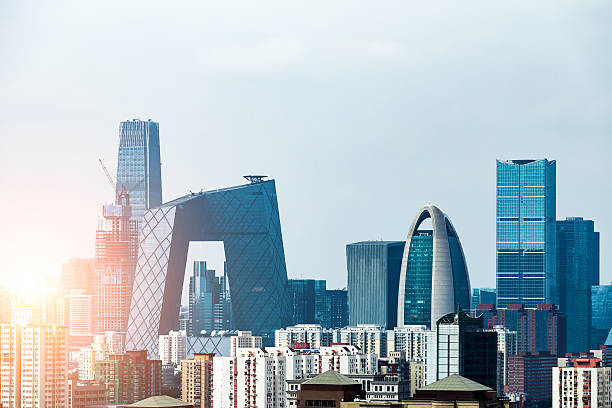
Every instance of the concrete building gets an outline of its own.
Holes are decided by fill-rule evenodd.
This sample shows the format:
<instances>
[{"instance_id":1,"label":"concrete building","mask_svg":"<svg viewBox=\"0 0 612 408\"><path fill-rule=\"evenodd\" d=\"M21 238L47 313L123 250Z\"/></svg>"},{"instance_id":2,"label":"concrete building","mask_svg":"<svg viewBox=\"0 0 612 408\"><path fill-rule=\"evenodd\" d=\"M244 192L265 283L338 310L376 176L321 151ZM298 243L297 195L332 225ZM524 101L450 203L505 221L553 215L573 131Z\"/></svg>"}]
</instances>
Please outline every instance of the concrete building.
<instances>
[{"instance_id":1,"label":"concrete building","mask_svg":"<svg viewBox=\"0 0 612 408\"><path fill-rule=\"evenodd\" d=\"M301 324L294 326L290 326L284 329L279 329L275 331L275 347L293 347L293 345L299 345L303 348L319 348L330 345L334 340L333 330L324 328L320 325L316 324Z\"/></svg>"},{"instance_id":2,"label":"concrete building","mask_svg":"<svg viewBox=\"0 0 612 408\"><path fill-rule=\"evenodd\" d=\"M508 384L508 373L509 357L518 354L517 349L517 332L509 330L502 326L494 326L493 329L488 329L484 331L492 332L497 334L497 381L496 390L500 396L504 395L504 389Z\"/></svg>"},{"instance_id":3,"label":"concrete building","mask_svg":"<svg viewBox=\"0 0 612 408\"><path fill-rule=\"evenodd\" d=\"M553 368L552 377L552 403L553 408L581 408L594 407L609 408L612 404L612 367L602 367L601 360L593 358L579 358L574 360L571 366Z\"/></svg>"},{"instance_id":4,"label":"concrete building","mask_svg":"<svg viewBox=\"0 0 612 408\"><path fill-rule=\"evenodd\" d=\"M526 407L536 406L539 401L550 399L552 392L552 379L551 374L552 368L557 366L557 357L545 352L537 352L535 353L524 353L520 355L509 357L508 374L508 383L504 391L506 395L521 395L526 396Z\"/></svg>"},{"instance_id":5,"label":"concrete building","mask_svg":"<svg viewBox=\"0 0 612 408\"><path fill-rule=\"evenodd\" d=\"M238 349L243 348L262 348L262 336L253 336L250 331L236 331L230 338L230 356L236 356Z\"/></svg>"},{"instance_id":6,"label":"concrete building","mask_svg":"<svg viewBox=\"0 0 612 408\"><path fill-rule=\"evenodd\" d=\"M347 344L355 346L367 354L375 354L381 357L387 357L387 331L385 327L381 326L366 324L358 324L360 325L336 329L333 332L333 343L340 344Z\"/></svg>"},{"instance_id":7,"label":"concrete building","mask_svg":"<svg viewBox=\"0 0 612 408\"><path fill-rule=\"evenodd\" d=\"M397 326L418 325L434 326L439 318L449 313L455 313L458 305L464 310L470 310L470 285L466 262L458 236L449 218L437 206L429 205L420 209L410 228L406 242L401 267L398 295L398 317ZM432 230L419 229L426 219L431 219Z\"/></svg>"},{"instance_id":8,"label":"concrete building","mask_svg":"<svg viewBox=\"0 0 612 408\"><path fill-rule=\"evenodd\" d=\"M159 335L159 355L163 365L170 365L179 366L182 360L186 359L187 355L187 337L185 332L181 331L171 331L166 335Z\"/></svg>"},{"instance_id":9,"label":"concrete building","mask_svg":"<svg viewBox=\"0 0 612 408\"><path fill-rule=\"evenodd\" d=\"M89 408L93 406L103 406L106 402L106 388L103 384L98 384L92 381L88 382L79 381L74 379L72 380L68 380L68 408Z\"/></svg>"},{"instance_id":10,"label":"concrete building","mask_svg":"<svg viewBox=\"0 0 612 408\"><path fill-rule=\"evenodd\" d=\"M59 298L59 323L68 326L69 346L77 349L87 345L91 342L91 338L94 333L94 318L92 314L94 307L93 296L87 293L83 290L73 290Z\"/></svg>"},{"instance_id":11,"label":"concrete building","mask_svg":"<svg viewBox=\"0 0 612 408\"><path fill-rule=\"evenodd\" d=\"M213 354L195 354L193 358L181 361L181 378L182 386L181 390L182 400L192 404L196 408L207 408L211 407L212 399L211 386L212 388L212 370Z\"/></svg>"}]
</instances>

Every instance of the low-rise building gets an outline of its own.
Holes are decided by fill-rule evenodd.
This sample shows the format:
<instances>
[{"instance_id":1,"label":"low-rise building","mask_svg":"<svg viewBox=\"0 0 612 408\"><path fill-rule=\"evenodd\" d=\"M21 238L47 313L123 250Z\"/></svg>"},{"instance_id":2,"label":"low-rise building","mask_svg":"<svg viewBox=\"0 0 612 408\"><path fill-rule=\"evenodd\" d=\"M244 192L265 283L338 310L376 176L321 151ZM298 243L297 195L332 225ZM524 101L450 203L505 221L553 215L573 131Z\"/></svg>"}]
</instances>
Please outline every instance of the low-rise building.
<instances>
[{"instance_id":1,"label":"low-rise building","mask_svg":"<svg viewBox=\"0 0 612 408\"><path fill-rule=\"evenodd\" d=\"M327 329L318 324L299 324L294 326L290 326L284 329L279 329L275 331L275 347L291 347L295 344L299 344L303 345L307 348L315 349L326 346L330 346L334 340L334 331L331 329Z\"/></svg>"},{"instance_id":2,"label":"low-rise building","mask_svg":"<svg viewBox=\"0 0 612 408\"><path fill-rule=\"evenodd\" d=\"M93 381L68 380L68 408L86 408L94 406L101 406L106 404L106 387Z\"/></svg>"}]
</instances>

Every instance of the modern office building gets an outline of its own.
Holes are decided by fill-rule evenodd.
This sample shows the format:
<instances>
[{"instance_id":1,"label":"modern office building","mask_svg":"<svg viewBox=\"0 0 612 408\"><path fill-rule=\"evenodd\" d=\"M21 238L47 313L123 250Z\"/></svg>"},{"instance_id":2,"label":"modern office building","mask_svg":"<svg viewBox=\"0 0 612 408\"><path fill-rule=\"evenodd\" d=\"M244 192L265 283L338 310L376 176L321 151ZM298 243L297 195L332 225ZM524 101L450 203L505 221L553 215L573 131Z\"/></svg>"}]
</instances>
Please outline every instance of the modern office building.
<instances>
[{"instance_id":1,"label":"modern office building","mask_svg":"<svg viewBox=\"0 0 612 408\"><path fill-rule=\"evenodd\" d=\"M398 317L397 326L414 325L434 326L439 318L449 313L455 313L458 305L464 310L470 309L470 285L466 262L458 236L449 218L437 206L427 205L419 211L410 228L403 255L398 295ZM432 230L420 230L420 226L426 219L431 219Z\"/></svg>"},{"instance_id":2,"label":"modern office building","mask_svg":"<svg viewBox=\"0 0 612 408\"><path fill-rule=\"evenodd\" d=\"M600 359L592 358L579 358L573 360L571 365L555 367L553 370L552 381L552 408L575 408L608 407L612 405L612 367L603 367Z\"/></svg>"},{"instance_id":3,"label":"modern office building","mask_svg":"<svg viewBox=\"0 0 612 408\"><path fill-rule=\"evenodd\" d=\"M195 354L193 358L184 360L181 363L182 400L189 403L194 404L194 408L207 408L211 407L212 401L212 394L211 389L212 383L212 365L214 354Z\"/></svg>"},{"instance_id":4,"label":"modern office building","mask_svg":"<svg viewBox=\"0 0 612 408\"><path fill-rule=\"evenodd\" d=\"M605 343L606 339L612 328L612 284L608 285L603 285L593 286L591 289L591 299L592 303L591 312L591 324L592 328L591 335L591 347L596 348Z\"/></svg>"},{"instance_id":5,"label":"modern office building","mask_svg":"<svg viewBox=\"0 0 612 408\"><path fill-rule=\"evenodd\" d=\"M162 362L162 366L169 365L179 366L182 360L184 360L187 356L187 337L185 332L179 331L171 331L166 335L159 335L159 355Z\"/></svg>"},{"instance_id":6,"label":"modern office building","mask_svg":"<svg viewBox=\"0 0 612 408\"><path fill-rule=\"evenodd\" d=\"M496 213L497 237L496 241L497 285L497 308L504 308L509 304L523 304L527 308L534 308L541 303L558 304L558 290L557 286L555 222L556 218L556 161L543 160L497 160L497 208Z\"/></svg>"},{"instance_id":7,"label":"modern office building","mask_svg":"<svg viewBox=\"0 0 612 408\"><path fill-rule=\"evenodd\" d=\"M470 311L475 311L478 309L478 305L483 304L489 304L496 305L496 290L489 288L472 288L471 306Z\"/></svg>"},{"instance_id":8,"label":"modern office building","mask_svg":"<svg viewBox=\"0 0 612 408\"><path fill-rule=\"evenodd\" d=\"M497 309L491 305L480 305L477 313L483 317L485 328L492 329L496 326L502 326L517 333L517 354L540 352L548 352L553 355L562 356L565 352L566 336L565 317L555 305L545 304L539 304L536 309L527 309L521 305L510 304L507 309Z\"/></svg>"},{"instance_id":9,"label":"modern office building","mask_svg":"<svg viewBox=\"0 0 612 408\"><path fill-rule=\"evenodd\" d=\"M337 328L347 326L349 321L348 297L348 293L346 289L326 290L326 280L315 280L315 322L326 328Z\"/></svg>"},{"instance_id":10,"label":"modern office building","mask_svg":"<svg viewBox=\"0 0 612 408\"><path fill-rule=\"evenodd\" d=\"M557 366L557 357L546 352L538 352L534 353L525 353L514 356L510 356L508 368L508 384L504 391L508 395L526 395L526 407L535 407L541 401L546 400L550 400L552 393L552 368Z\"/></svg>"},{"instance_id":11,"label":"modern office building","mask_svg":"<svg viewBox=\"0 0 612 408\"><path fill-rule=\"evenodd\" d=\"M557 271L559 295L559 309L566 315L567 340L566 351L574 353L587 350L590 346L591 324L591 287L599 283L599 233L594 231L594 222L578 217L574 217L556 221L557 258Z\"/></svg>"},{"instance_id":12,"label":"modern office building","mask_svg":"<svg viewBox=\"0 0 612 408\"><path fill-rule=\"evenodd\" d=\"M87 258L76 258L74 259L70 259L64 263L63 262L60 277L60 289L64 291L77 290L83 290L87 294L94 294L94 282L95 260Z\"/></svg>"},{"instance_id":13,"label":"modern office building","mask_svg":"<svg viewBox=\"0 0 612 408\"><path fill-rule=\"evenodd\" d=\"M96 320L96 332L113 331L125 332L127 328L135 269L137 260L138 236L137 222L131 218L132 210L129 193L121 193L117 205L103 205L103 218L96 232L94 287L94 312Z\"/></svg>"},{"instance_id":14,"label":"modern office building","mask_svg":"<svg viewBox=\"0 0 612 408\"><path fill-rule=\"evenodd\" d=\"M353 326L360 324L372 324L391 329L397 326L397 304L400 272L405 243L401 241L366 241L346 245L346 252L348 279L349 324Z\"/></svg>"},{"instance_id":15,"label":"modern office building","mask_svg":"<svg viewBox=\"0 0 612 408\"><path fill-rule=\"evenodd\" d=\"M127 347L135 349L147 349L154 357L157 352L156 344L158 335L178 328L179 309L189 241L222 241L224 245L228 283L231 296L232 326L272 338L274 330L284 326L291 319L287 291L287 278L280 222L274 180L263 181L261 177L249 176L250 184L191 194L145 212L130 318L127 333Z\"/></svg>"},{"instance_id":16,"label":"modern office building","mask_svg":"<svg viewBox=\"0 0 612 408\"><path fill-rule=\"evenodd\" d=\"M302 324L315 324L315 305L316 299L315 284L315 280L309 279L288 279L289 289L289 300L292 313L292 317L291 321L293 325Z\"/></svg>"},{"instance_id":17,"label":"modern office building","mask_svg":"<svg viewBox=\"0 0 612 408\"><path fill-rule=\"evenodd\" d=\"M203 332L211 332L215 330L230 330L230 315L229 296L228 292L226 275L222 276L216 276L215 271L207 268L205 261L195 261L192 275L189 282L189 319L187 325L187 334L190 336L196 336Z\"/></svg>"},{"instance_id":18,"label":"modern office building","mask_svg":"<svg viewBox=\"0 0 612 408\"><path fill-rule=\"evenodd\" d=\"M159 124L150 120L146 121L136 120L120 122L120 137L118 153L117 178L116 190L118 195L124 190L129 193L132 206L132 217L139 222L142 218L146 210L160 206L162 202L161 167L160 155ZM116 203L121 204L117 195Z\"/></svg>"},{"instance_id":19,"label":"modern office building","mask_svg":"<svg viewBox=\"0 0 612 408\"><path fill-rule=\"evenodd\" d=\"M86 346L91 343L91 338L94 333L94 318L91 313L94 308L93 295L86 294L84 290L73 290L59 298L59 315L58 322L68 327L68 343L71 348L77 348Z\"/></svg>"},{"instance_id":20,"label":"modern office building","mask_svg":"<svg viewBox=\"0 0 612 408\"><path fill-rule=\"evenodd\" d=\"M491 329L486 329L485 331L493 332L497 334L497 381L496 390L500 396L504 395L504 389L508 384L508 373L509 357L517 354L517 335L516 331L512 331L502 326L495 326Z\"/></svg>"},{"instance_id":21,"label":"modern office building","mask_svg":"<svg viewBox=\"0 0 612 408\"><path fill-rule=\"evenodd\" d=\"M324 325L325 315L326 310L327 306L326 297L326 280L315 280L315 323L319 324ZM347 304L347 314L348 312L348 302ZM348 319L347 322L348 325Z\"/></svg>"},{"instance_id":22,"label":"modern office building","mask_svg":"<svg viewBox=\"0 0 612 408\"><path fill-rule=\"evenodd\" d=\"M497 334L483 330L483 317L473 318L459 310L457 313L449 313L438 320L436 326L437 341L436 345L437 359L437 380L456 374L460 375L494 389L497 384Z\"/></svg>"}]
</instances>

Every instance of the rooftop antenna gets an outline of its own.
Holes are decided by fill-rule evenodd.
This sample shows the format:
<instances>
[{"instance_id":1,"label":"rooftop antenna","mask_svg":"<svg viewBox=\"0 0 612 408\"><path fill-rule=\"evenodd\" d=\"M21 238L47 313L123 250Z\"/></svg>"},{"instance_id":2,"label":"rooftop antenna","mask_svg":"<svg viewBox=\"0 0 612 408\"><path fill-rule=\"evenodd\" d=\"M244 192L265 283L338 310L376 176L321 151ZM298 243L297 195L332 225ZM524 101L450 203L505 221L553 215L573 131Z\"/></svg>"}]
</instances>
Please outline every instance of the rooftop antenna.
<instances>
[{"instance_id":1,"label":"rooftop antenna","mask_svg":"<svg viewBox=\"0 0 612 408\"><path fill-rule=\"evenodd\" d=\"M258 183L260 183L264 181L263 179L268 177L269 176L261 175L245 175L243 177L253 184Z\"/></svg>"}]
</instances>

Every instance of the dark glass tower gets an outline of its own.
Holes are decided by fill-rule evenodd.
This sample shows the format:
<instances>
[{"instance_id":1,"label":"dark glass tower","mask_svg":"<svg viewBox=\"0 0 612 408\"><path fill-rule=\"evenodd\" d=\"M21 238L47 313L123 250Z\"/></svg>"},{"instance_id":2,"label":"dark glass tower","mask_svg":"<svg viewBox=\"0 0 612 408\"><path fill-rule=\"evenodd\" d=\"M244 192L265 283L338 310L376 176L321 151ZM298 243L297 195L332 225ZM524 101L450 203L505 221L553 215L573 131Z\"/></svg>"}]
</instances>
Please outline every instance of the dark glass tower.
<instances>
[{"instance_id":1,"label":"dark glass tower","mask_svg":"<svg viewBox=\"0 0 612 408\"><path fill-rule=\"evenodd\" d=\"M559 292L559 308L566 315L567 333L567 352L576 353L589 350L591 329L591 286L596 285L599 280L599 261L598 232L594 232L594 222L577 217L556 221L557 256L557 272Z\"/></svg>"},{"instance_id":2,"label":"dark glass tower","mask_svg":"<svg viewBox=\"0 0 612 408\"><path fill-rule=\"evenodd\" d=\"M407 325L434 325L441 316L456 312L459 305L464 311L470 309L470 286L466 263L458 236L448 217L439 208L429 205L420 210L410 228L404 250L399 283L397 325L401 327ZM427 218L431 218L432 230L419 230L421 225Z\"/></svg>"},{"instance_id":3,"label":"dark glass tower","mask_svg":"<svg viewBox=\"0 0 612 408\"><path fill-rule=\"evenodd\" d=\"M153 356L157 355L157 336L178 328L179 308L188 250L190 241L223 241L225 250L227 281L231 295L232 327L238 329L251 331L256 335L273 336L274 330L286 326L290 321L290 311L287 293L287 276L275 185L273 180L263 181L258 177L249 184L187 195L146 212L140 238L140 245L130 318L128 326L126 344L130 349L147 349Z\"/></svg>"},{"instance_id":4,"label":"dark glass tower","mask_svg":"<svg viewBox=\"0 0 612 408\"><path fill-rule=\"evenodd\" d=\"M591 338L591 348L598 348L605 343L606 339L612 328L612 284L610 285L600 285L591 287L592 299L592 314L591 323L592 327Z\"/></svg>"},{"instance_id":5,"label":"dark glass tower","mask_svg":"<svg viewBox=\"0 0 612 408\"><path fill-rule=\"evenodd\" d=\"M117 192L119 193L124 190L129 193L133 217L140 220L147 209L162 205L161 166L160 157L159 124L150 120L144 121L136 120L120 122L120 137L118 155L117 178Z\"/></svg>"},{"instance_id":6,"label":"dark glass tower","mask_svg":"<svg viewBox=\"0 0 612 408\"><path fill-rule=\"evenodd\" d=\"M349 322L352 327L358 324L374 324L392 329L397 325L397 298L401 265L405 241L367 241L348 244L346 248L348 283Z\"/></svg>"},{"instance_id":7,"label":"dark glass tower","mask_svg":"<svg viewBox=\"0 0 612 408\"><path fill-rule=\"evenodd\" d=\"M292 324L311 324L315 323L315 280L307 279L291 279L288 281L289 285L289 296L292 312Z\"/></svg>"},{"instance_id":8,"label":"dark glass tower","mask_svg":"<svg viewBox=\"0 0 612 408\"><path fill-rule=\"evenodd\" d=\"M189 284L189 318L187 326L187 335L194 336L200 335L203 330L209 333L214 330L226 330L230 329L228 308L226 302L227 296L225 292L224 277L219 277L215 276L215 271L207 269L206 261L195 261L194 268Z\"/></svg>"},{"instance_id":9,"label":"dark glass tower","mask_svg":"<svg viewBox=\"0 0 612 408\"><path fill-rule=\"evenodd\" d=\"M497 161L497 224L496 253L497 306L504 309L509 304L521 304L529 308L534 308L539 304L558 304L558 293L556 273L556 240L555 236L556 202L556 161L543 160L517 160Z\"/></svg>"}]
</instances>

